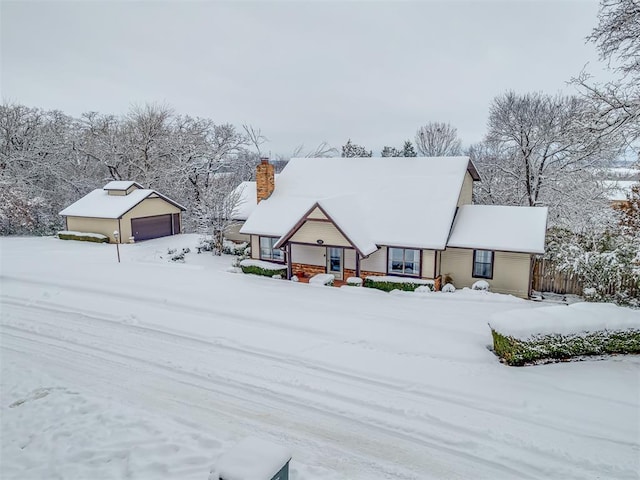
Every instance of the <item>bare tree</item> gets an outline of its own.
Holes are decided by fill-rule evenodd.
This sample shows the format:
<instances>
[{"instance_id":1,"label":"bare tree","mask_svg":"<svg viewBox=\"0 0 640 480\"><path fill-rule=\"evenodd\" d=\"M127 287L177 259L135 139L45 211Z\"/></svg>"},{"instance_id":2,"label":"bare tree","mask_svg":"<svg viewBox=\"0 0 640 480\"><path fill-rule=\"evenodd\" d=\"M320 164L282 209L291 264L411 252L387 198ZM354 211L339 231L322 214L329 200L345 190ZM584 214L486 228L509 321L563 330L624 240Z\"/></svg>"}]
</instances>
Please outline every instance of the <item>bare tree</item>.
<instances>
[{"instance_id":1,"label":"bare tree","mask_svg":"<svg viewBox=\"0 0 640 480\"><path fill-rule=\"evenodd\" d=\"M587 39L596 44L601 59L609 62L610 66L613 61L617 63L616 69L626 75L637 77L640 73L640 0L602 0L599 13L599 21L598 25Z\"/></svg>"},{"instance_id":2,"label":"bare tree","mask_svg":"<svg viewBox=\"0 0 640 480\"><path fill-rule=\"evenodd\" d=\"M320 158L333 157L337 156L339 152L336 148L330 146L328 142L323 141L314 148L310 150L306 151L304 145L302 144L297 147L292 154L290 158L297 158L301 157L310 158Z\"/></svg>"},{"instance_id":3,"label":"bare tree","mask_svg":"<svg viewBox=\"0 0 640 480\"><path fill-rule=\"evenodd\" d=\"M609 68L622 74L622 78L603 84L595 83L586 71L571 80L593 105L597 113L593 128L602 134L621 135L627 144L636 150L640 160L640 149L637 144L640 139L640 0L603 0L599 12L599 24L586 39L596 44L601 59L608 62Z\"/></svg>"},{"instance_id":4,"label":"bare tree","mask_svg":"<svg viewBox=\"0 0 640 480\"><path fill-rule=\"evenodd\" d=\"M561 182L572 174L593 167L599 166L606 157L616 152L617 143L611 138L593 131L592 126L593 111L589 108L589 104L579 97L571 96L551 96L539 93L518 95L513 92L509 92L494 99L489 116L487 140L499 146L508 156L514 160L512 173L523 186L526 193L526 204L533 206L544 200L540 197L544 191Z\"/></svg>"},{"instance_id":5,"label":"bare tree","mask_svg":"<svg viewBox=\"0 0 640 480\"><path fill-rule=\"evenodd\" d=\"M254 147L258 156L262 156L261 147L262 144L268 141L267 137L262 134L261 130L244 123L242 127L244 131L249 144Z\"/></svg>"},{"instance_id":6,"label":"bare tree","mask_svg":"<svg viewBox=\"0 0 640 480\"><path fill-rule=\"evenodd\" d=\"M456 128L447 123L437 122L430 122L425 125L420 127L416 132L415 141L419 155L430 157L447 156L456 156L461 154L462 150L461 145L461 141L458 137Z\"/></svg>"},{"instance_id":7,"label":"bare tree","mask_svg":"<svg viewBox=\"0 0 640 480\"><path fill-rule=\"evenodd\" d=\"M586 229L603 212L602 225L610 211L603 186L597 177L596 168L605 165L608 160L617 156L619 144L614 137L598 134L592 130L594 112L588 102L578 97L552 96L539 93L520 95L510 92L495 98L492 105L488 125L489 130L484 142L471 148L469 153L483 178L474 193L477 202L486 203L550 207L550 224L563 226L577 231Z\"/></svg>"}]
</instances>

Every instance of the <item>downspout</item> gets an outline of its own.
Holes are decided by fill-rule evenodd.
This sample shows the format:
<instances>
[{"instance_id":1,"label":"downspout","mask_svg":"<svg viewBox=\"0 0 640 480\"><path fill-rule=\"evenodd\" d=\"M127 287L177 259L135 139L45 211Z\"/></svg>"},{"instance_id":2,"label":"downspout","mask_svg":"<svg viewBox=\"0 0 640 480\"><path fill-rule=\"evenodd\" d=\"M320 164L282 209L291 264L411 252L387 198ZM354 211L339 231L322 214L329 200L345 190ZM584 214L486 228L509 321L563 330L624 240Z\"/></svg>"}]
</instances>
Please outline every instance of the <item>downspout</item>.
<instances>
[{"instance_id":1,"label":"downspout","mask_svg":"<svg viewBox=\"0 0 640 480\"><path fill-rule=\"evenodd\" d=\"M123 238L121 227L121 220L122 219L118 218L118 227L119 235L118 242L121 243L122 243L122 236Z\"/></svg>"}]
</instances>

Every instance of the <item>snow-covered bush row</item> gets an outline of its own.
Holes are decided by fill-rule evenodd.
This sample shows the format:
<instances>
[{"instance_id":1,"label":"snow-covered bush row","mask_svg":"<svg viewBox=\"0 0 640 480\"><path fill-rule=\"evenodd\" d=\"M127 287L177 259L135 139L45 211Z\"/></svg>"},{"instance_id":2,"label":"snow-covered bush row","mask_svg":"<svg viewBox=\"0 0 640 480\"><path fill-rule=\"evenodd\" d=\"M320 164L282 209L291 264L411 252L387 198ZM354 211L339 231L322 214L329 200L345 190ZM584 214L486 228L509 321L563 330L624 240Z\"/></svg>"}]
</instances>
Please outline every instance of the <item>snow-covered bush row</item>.
<instances>
[{"instance_id":1,"label":"snow-covered bush row","mask_svg":"<svg viewBox=\"0 0 640 480\"><path fill-rule=\"evenodd\" d=\"M513 310L494 315L490 323L492 333L494 352L508 364L519 366L547 359L566 359L577 356L619 353L640 353L640 312L610 304L579 303L568 306L557 306L540 308L532 310Z\"/></svg>"},{"instance_id":2,"label":"snow-covered bush row","mask_svg":"<svg viewBox=\"0 0 640 480\"><path fill-rule=\"evenodd\" d=\"M101 234L84 232L72 231L59 231L57 235L59 239L66 240L72 240L85 241L99 243L108 243L110 239L106 236Z\"/></svg>"},{"instance_id":3,"label":"snow-covered bush row","mask_svg":"<svg viewBox=\"0 0 640 480\"><path fill-rule=\"evenodd\" d=\"M247 274L253 274L271 277L275 275L280 275L285 279L287 272L287 268L285 265L263 261L250 259L245 259L240 262L239 265L243 272Z\"/></svg>"},{"instance_id":4,"label":"snow-covered bush row","mask_svg":"<svg viewBox=\"0 0 640 480\"><path fill-rule=\"evenodd\" d=\"M310 278L309 283L314 285L329 286L333 286L335 278L334 274L317 274Z\"/></svg>"},{"instance_id":5,"label":"snow-covered bush row","mask_svg":"<svg viewBox=\"0 0 640 480\"><path fill-rule=\"evenodd\" d=\"M435 291L435 282L432 280L426 280L414 278L387 276L367 276L364 281L364 286L370 288L374 288L388 292L395 290L409 291L414 292L419 286L424 286L432 291Z\"/></svg>"},{"instance_id":6,"label":"snow-covered bush row","mask_svg":"<svg viewBox=\"0 0 640 480\"><path fill-rule=\"evenodd\" d=\"M222 252L223 254L240 256L246 257L250 252L249 247L247 242L236 243L225 239L223 242ZM216 240L212 237L208 235L200 237L197 247L197 253L206 252L211 252L215 250Z\"/></svg>"},{"instance_id":7,"label":"snow-covered bush row","mask_svg":"<svg viewBox=\"0 0 640 480\"><path fill-rule=\"evenodd\" d=\"M363 285L363 281L361 278L357 277L348 277L346 281L347 285L350 286L355 286L360 287Z\"/></svg>"}]
</instances>

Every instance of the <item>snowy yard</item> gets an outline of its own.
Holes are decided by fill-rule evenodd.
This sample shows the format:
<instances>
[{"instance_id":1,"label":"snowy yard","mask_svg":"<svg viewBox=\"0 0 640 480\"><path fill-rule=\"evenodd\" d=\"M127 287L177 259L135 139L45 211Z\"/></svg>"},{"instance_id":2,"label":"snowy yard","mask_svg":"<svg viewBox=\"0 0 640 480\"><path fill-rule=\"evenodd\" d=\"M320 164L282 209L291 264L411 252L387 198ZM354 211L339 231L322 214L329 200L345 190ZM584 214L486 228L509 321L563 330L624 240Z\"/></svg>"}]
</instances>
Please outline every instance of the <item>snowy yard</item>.
<instances>
[{"instance_id":1,"label":"snowy yard","mask_svg":"<svg viewBox=\"0 0 640 480\"><path fill-rule=\"evenodd\" d=\"M121 246L122 263L117 264L115 246L44 238L0 238L1 260L0 401L1 423L0 477L4 479L76 478L207 479L218 458L231 446L250 434L284 446L294 452L291 467L293 480L346 479L639 479L640 466L640 358L636 356L519 368L505 367L488 349L492 339L487 323L492 313L541 305L505 296L468 291L449 294L389 293L356 287L329 288L227 272L232 258L195 253L196 237L186 235ZM192 247L184 264L169 263L166 248Z\"/></svg>"}]
</instances>

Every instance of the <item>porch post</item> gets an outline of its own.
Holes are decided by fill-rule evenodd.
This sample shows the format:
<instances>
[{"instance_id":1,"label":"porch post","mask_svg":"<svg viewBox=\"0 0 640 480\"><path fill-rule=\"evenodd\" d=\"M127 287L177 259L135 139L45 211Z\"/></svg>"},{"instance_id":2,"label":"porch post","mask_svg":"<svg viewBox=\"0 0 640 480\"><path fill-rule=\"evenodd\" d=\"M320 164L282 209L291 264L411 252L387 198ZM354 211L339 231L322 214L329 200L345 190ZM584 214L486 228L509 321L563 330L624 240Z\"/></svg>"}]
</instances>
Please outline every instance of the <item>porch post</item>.
<instances>
[{"instance_id":1,"label":"porch post","mask_svg":"<svg viewBox=\"0 0 640 480\"><path fill-rule=\"evenodd\" d=\"M356 277L360 277L360 256L359 252L356 251L356 262L355 269Z\"/></svg>"},{"instance_id":2,"label":"porch post","mask_svg":"<svg viewBox=\"0 0 640 480\"><path fill-rule=\"evenodd\" d=\"M290 280L292 276L292 268L291 249L291 245L288 241L286 246L287 266L287 279Z\"/></svg>"}]
</instances>

